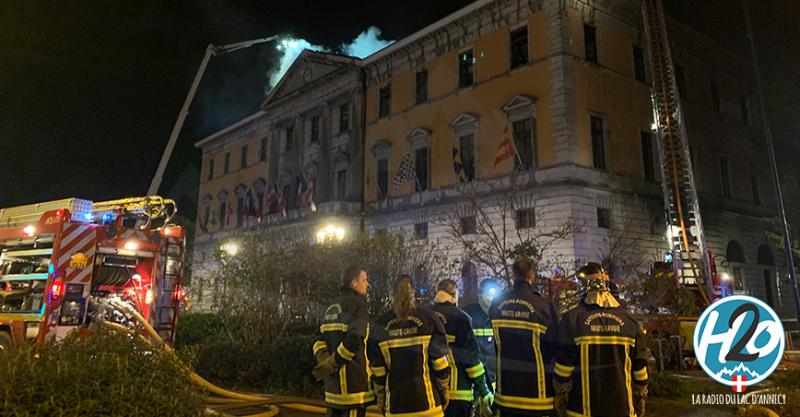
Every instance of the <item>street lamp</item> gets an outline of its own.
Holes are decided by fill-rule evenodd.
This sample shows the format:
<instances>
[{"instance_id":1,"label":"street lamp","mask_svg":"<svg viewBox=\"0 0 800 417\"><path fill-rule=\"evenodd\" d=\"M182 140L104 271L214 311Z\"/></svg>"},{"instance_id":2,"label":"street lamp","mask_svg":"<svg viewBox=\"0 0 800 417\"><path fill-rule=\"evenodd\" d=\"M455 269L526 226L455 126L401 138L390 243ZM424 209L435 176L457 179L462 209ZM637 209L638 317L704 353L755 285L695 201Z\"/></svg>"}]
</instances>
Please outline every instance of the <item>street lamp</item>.
<instances>
[{"instance_id":1,"label":"street lamp","mask_svg":"<svg viewBox=\"0 0 800 417\"><path fill-rule=\"evenodd\" d=\"M336 242L341 242L344 238L346 234L345 228L339 225L331 224L327 224L318 230L316 235L318 243L323 243L327 241Z\"/></svg>"},{"instance_id":2,"label":"street lamp","mask_svg":"<svg viewBox=\"0 0 800 417\"><path fill-rule=\"evenodd\" d=\"M239 250L239 245L234 242L229 242L220 246L220 250L221 250L231 257L235 257L237 254Z\"/></svg>"}]
</instances>

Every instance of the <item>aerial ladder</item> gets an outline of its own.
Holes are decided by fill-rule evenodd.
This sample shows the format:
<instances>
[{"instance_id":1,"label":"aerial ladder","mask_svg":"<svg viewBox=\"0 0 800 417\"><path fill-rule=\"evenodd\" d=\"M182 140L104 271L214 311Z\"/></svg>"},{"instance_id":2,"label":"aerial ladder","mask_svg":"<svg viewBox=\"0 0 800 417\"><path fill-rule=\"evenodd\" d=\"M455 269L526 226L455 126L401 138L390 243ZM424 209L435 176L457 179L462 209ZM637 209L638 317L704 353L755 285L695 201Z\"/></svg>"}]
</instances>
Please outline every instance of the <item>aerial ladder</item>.
<instances>
[{"instance_id":1,"label":"aerial ladder","mask_svg":"<svg viewBox=\"0 0 800 417\"><path fill-rule=\"evenodd\" d=\"M713 272L714 264L713 259L705 243L697 191L693 172L692 161L670 49L664 12L661 0L643 0L644 24L652 73L651 95L655 130L662 176L662 185L667 224L667 237L672 258L672 266L680 284L697 292L702 303L708 306L714 293Z\"/></svg>"}]
</instances>

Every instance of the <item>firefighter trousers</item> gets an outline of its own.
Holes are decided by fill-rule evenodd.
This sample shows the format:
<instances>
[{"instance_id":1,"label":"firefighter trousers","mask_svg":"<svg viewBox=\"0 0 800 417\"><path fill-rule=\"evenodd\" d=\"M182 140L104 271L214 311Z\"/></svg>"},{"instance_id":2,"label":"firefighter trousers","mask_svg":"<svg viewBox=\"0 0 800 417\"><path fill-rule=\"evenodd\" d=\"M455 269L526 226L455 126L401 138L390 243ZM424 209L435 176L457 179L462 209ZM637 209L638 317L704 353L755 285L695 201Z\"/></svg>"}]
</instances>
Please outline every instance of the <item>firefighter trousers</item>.
<instances>
[{"instance_id":1,"label":"firefighter trousers","mask_svg":"<svg viewBox=\"0 0 800 417\"><path fill-rule=\"evenodd\" d=\"M366 406L361 406L348 409L344 409L328 408L327 410L326 417L365 417L366 413Z\"/></svg>"},{"instance_id":2,"label":"firefighter trousers","mask_svg":"<svg viewBox=\"0 0 800 417\"><path fill-rule=\"evenodd\" d=\"M451 401L445 410L444 415L446 417L471 417L472 407L472 403L463 401Z\"/></svg>"}]
</instances>

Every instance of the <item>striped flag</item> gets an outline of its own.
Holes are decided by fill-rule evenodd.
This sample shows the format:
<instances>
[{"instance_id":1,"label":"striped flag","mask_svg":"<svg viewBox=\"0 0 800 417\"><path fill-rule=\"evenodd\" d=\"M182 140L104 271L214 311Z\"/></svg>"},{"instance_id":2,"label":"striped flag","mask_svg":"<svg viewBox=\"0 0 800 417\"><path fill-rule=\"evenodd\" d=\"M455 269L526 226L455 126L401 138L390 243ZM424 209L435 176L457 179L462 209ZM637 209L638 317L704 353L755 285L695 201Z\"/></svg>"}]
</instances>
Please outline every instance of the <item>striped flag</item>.
<instances>
[{"instance_id":1,"label":"striped flag","mask_svg":"<svg viewBox=\"0 0 800 417\"><path fill-rule=\"evenodd\" d=\"M507 125L504 130L503 136L503 140L498 144L498 150L497 155L495 159L494 167L497 167L497 165L509 159L512 159L518 155L517 149L513 139L509 136L508 127Z\"/></svg>"},{"instance_id":2,"label":"striped flag","mask_svg":"<svg viewBox=\"0 0 800 417\"><path fill-rule=\"evenodd\" d=\"M311 212L316 212L317 210L316 204L314 203L313 198L315 187L315 181L316 180L312 179L307 181L307 186L304 198L307 206L308 206Z\"/></svg>"},{"instance_id":3,"label":"striped flag","mask_svg":"<svg viewBox=\"0 0 800 417\"><path fill-rule=\"evenodd\" d=\"M453 166L454 172L457 178L462 182L466 182L467 180L462 157L459 144L457 142L452 150Z\"/></svg>"},{"instance_id":4,"label":"striped flag","mask_svg":"<svg viewBox=\"0 0 800 417\"><path fill-rule=\"evenodd\" d=\"M411 151L408 151L403 157L397 172L393 180L393 187L398 188L406 182L416 177L415 166L415 162L412 156Z\"/></svg>"}]
</instances>

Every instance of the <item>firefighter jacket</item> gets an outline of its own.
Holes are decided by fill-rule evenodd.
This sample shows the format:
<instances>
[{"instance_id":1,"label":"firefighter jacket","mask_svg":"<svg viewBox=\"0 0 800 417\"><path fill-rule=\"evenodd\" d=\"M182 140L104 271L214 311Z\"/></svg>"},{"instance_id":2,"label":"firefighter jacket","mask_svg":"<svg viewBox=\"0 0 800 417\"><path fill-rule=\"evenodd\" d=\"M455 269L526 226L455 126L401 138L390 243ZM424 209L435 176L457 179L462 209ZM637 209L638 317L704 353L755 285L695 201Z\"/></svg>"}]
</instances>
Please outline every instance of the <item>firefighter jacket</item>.
<instances>
[{"instance_id":1,"label":"firefighter jacket","mask_svg":"<svg viewBox=\"0 0 800 417\"><path fill-rule=\"evenodd\" d=\"M320 334L313 346L315 356L322 352L334 355L335 363L341 366L338 371L327 377L324 382L325 396L326 403L334 408L350 408L372 403L376 399L369 382L366 348L370 330L368 308L365 298L350 288L342 288L340 296L326 309L323 322L320 327Z\"/></svg>"},{"instance_id":2,"label":"firefighter jacket","mask_svg":"<svg viewBox=\"0 0 800 417\"><path fill-rule=\"evenodd\" d=\"M492 327L488 312L484 310L480 303L474 303L464 308L464 310L471 318L473 330L480 352L480 360L484 365L488 382L491 384L495 382L496 378L496 353Z\"/></svg>"},{"instance_id":3,"label":"firefighter jacket","mask_svg":"<svg viewBox=\"0 0 800 417\"><path fill-rule=\"evenodd\" d=\"M474 398L473 391L473 383L477 392L482 398L488 391L486 383L484 366L480 360L480 351L473 330L470 317L466 313L451 302L438 302L433 305L432 309L444 325L450 350L448 358L451 365L451 374L449 396L449 401L460 401L472 404Z\"/></svg>"},{"instance_id":4,"label":"firefighter jacket","mask_svg":"<svg viewBox=\"0 0 800 417\"><path fill-rule=\"evenodd\" d=\"M497 352L497 374L495 400L497 408L520 414L535 415L547 415L553 412L554 402L551 376L558 326L556 309L540 295L534 291L527 281L516 280L511 291L495 299L490 311Z\"/></svg>"},{"instance_id":5,"label":"firefighter jacket","mask_svg":"<svg viewBox=\"0 0 800 417\"><path fill-rule=\"evenodd\" d=\"M637 322L621 307L607 308L581 303L575 308L566 313L561 320L559 328L559 347L555 365L555 379L561 383L572 383L567 402L567 411L569 416L635 416L633 384L646 384L648 379L642 340Z\"/></svg>"},{"instance_id":6,"label":"firefighter jacket","mask_svg":"<svg viewBox=\"0 0 800 417\"><path fill-rule=\"evenodd\" d=\"M443 417L442 398L434 379L447 379L450 374L447 340L443 325L433 312L425 308L418 307L413 310L411 315L405 319L399 319L392 313L381 319L370 339L369 353L372 378L376 384L385 386L386 393L385 416L390 417Z\"/></svg>"}]
</instances>

